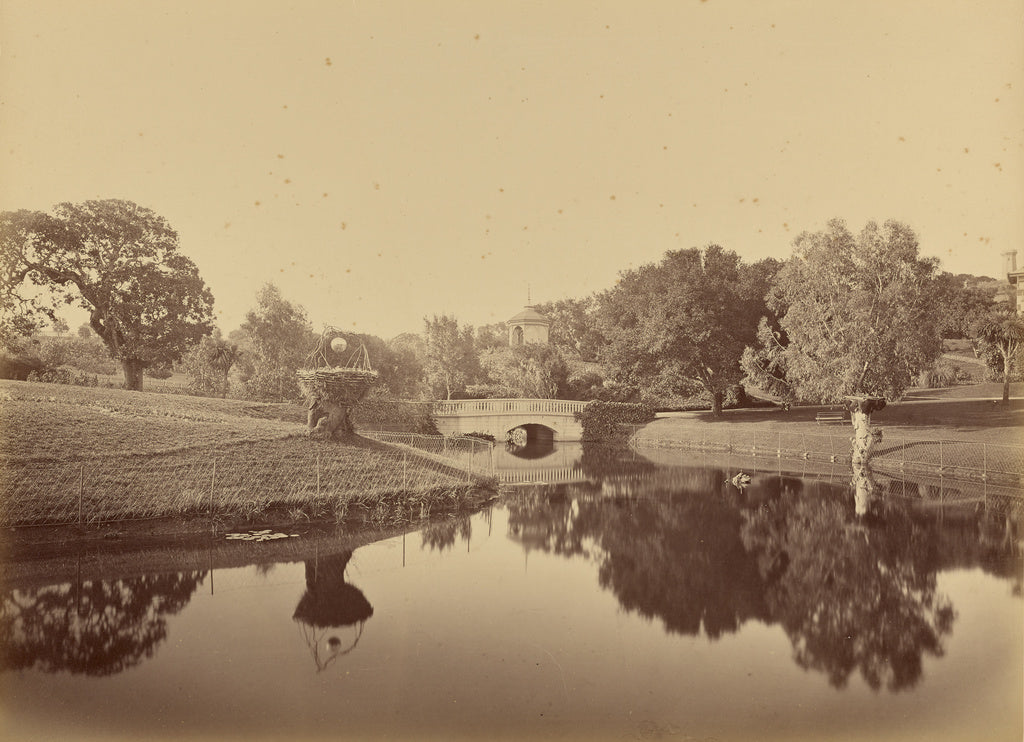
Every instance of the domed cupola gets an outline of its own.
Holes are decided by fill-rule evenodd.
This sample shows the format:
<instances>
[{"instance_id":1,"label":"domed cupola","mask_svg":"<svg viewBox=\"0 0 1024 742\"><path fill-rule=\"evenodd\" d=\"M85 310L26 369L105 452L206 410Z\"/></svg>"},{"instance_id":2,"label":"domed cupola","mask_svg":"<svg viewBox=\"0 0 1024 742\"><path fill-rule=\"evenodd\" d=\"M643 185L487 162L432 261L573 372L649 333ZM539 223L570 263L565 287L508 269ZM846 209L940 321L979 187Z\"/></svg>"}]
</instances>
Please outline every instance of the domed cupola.
<instances>
[{"instance_id":1,"label":"domed cupola","mask_svg":"<svg viewBox=\"0 0 1024 742\"><path fill-rule=\"evenodd\" d=\"M548 343L550 320L536 310L533 305L529 305L506 322L509 333L509 344L513 346L522 345L528 343L537 343L544 344Z\"/></svg>"}]
</instances>

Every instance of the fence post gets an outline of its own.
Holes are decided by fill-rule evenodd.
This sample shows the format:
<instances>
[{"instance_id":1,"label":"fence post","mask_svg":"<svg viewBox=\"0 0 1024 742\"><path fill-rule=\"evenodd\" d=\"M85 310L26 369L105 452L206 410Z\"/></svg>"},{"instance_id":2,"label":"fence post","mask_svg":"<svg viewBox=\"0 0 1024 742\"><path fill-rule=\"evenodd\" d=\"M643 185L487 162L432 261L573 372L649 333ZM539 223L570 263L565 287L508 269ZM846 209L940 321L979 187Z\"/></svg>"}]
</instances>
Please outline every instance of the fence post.
<instances>
[{"instance_id":1,"label":"fence post","mask_svg":"<svg viewBox=\"0 0 1024 742\"><path fill-rule=\"evenodd\" d=\"M214 512L214 498L217 462L216 458L213 459L213 468L211 478L210 496L209 505L209 513L212 519Z\"/></svg>"},{"instance_id":2,"label":"fence post","mask_svg":"<svg viewBox=\"0 0 1024 742\"><path fill-rule=\"evenodd\" d=\"M318 500L321 492L321 483L320 460L320 454L318 453L316 457L316 496Z\"/></svg>"},{"instance_id":3,"label":"fence post","mask_svg":"<svg viewBox=\"0 0 1024 742\"><path fill-rule=\"evenodd\" d=\"M983 481L987 481L988 477L987 466L987 443L983 443ZM986 494L986 500L987 498L987 492Z\"/></svg>"},{"instance_id":4,"label":"fence post","mask_svg":"<svg viewBox=\"0 0 1024 742\"><path fill-rule=\"evenodd\" d=\"M942 476L944 469L943 442L940 438L939 443L940 465L939 469L940 477Z\"/></svg>"},{"instance_id":5,"label":"fence post","mask_svg":"<svg viewBox=\"0 0 1024 742\"><path fill-rule=\"evenodd\" d=\"M403 451L403 490L407 490L407 452Z\"/></svg>"},{"instance_id":6,"label":"fence post","mask_svg":"<svg viewBox=\"0 0 1024 742\"><path fill-rule=\"evenodd\" d=\"M82 522L83 508L84 482L84 464L80 464L80 481L78 503L78 522L80 526Z\"/></svg>"}]
</instances>

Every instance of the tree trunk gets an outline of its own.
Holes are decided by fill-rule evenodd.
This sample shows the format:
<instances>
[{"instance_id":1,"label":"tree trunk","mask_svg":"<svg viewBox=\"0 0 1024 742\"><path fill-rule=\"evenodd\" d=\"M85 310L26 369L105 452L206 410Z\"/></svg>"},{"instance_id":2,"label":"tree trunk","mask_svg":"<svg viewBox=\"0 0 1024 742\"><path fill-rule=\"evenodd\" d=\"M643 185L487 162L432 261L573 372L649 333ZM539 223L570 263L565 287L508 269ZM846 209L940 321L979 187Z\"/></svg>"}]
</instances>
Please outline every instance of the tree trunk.
<instances>
[{"instance_id":1,"label":"tree trunk","mask_svg":"<svg viewBox=\"0 0 1024 742\"><path fill-rule=\"evenodd\" d=\"M1002 403L1009 404L1010 394L1011 362L1011 353L1004 353L1003 383Z\"/></svg>"},{"instance_id":2,"label":"tree trunk","mask_svg":"<svg viewBox=\"0 0 1024 742\"><path fill-rule=\"evenodd\" d=\"M349 408L341 404L330 402L317 402L309 407L307 418L308 433L311 437L320 438L332 438L340 434L345 435L353 432L353 427L349 417Z\"/></svg>"},{"instance_id":3,"label":"tree trunk","mask_svg":"<svg viewBox=\"0 0 1024 742\"><path fill-rule=\"evenodd\" d=\"M851 457L854 465L867 465L876 441L876 436L870 425L870 414L854 409L851 413L851 421L854 431L853 444Z\"/></svg>"},{"instance_id":4,"label":"tree trunk","mask_svg":"<svg viewBox=\"0 0 1024 742\"><path fill-rule=\"evenodd\" d=\"M863 516L868 513L869 505L873 498L875 486L871 469L867 464L855 464L853 466L853 477L852 482L855 489L855 512L857 516Z\"/></svg>"},{"instance_id":5,"label":"tree trunk","mask_svg":"<svg viewBox=\"0 0 1024 742\"><path fill-rule=\"evenodd\" d=\"M126 359L121 361L125 380L124 383L124 388L128 390L139 391L143 391L143 377L144 363L138 359Z\"/></svg>"},{"instance_id":6,"label":"tree trunk","mask_svg":"<svg viewBox=\"0 0 1024 742\"><path fill-rule=\"evenodd\" d=\"M867 514L869 503L873 498L874 482L870 465L870 458L874 447L880 435L871 428L870 414L855 408L851 412L851 422L854 429L854 435L852 439L852 447L851 460L853 475L852 483L855 489L855 511L857 516L863 516Z\"/></svg>"},{"instance_id":7,"label":"tree trunk","mask_svg":"<svg viewBox=\"0 0 1024 742\"><path fill-rule=\"evenodd\" d=\"M722 416L722 412L724 397L724 392L720 391L712 391L712 415L717 418Z\"/></svg>"}]
</instances>

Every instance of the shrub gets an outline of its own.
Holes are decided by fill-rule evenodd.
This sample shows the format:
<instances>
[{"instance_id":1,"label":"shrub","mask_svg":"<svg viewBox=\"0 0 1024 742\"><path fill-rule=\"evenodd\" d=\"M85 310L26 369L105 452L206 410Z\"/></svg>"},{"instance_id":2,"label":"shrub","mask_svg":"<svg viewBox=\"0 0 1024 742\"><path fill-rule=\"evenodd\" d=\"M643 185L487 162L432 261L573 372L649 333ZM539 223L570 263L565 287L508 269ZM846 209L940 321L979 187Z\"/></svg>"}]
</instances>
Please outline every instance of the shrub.
<instances>
[{"instance_id":1,"label":"shrub","mask_svg":"<svg viewBox=\"0 0 1024 742\"><path fill-rule=\"evenodd\" d=\"M98 377L70 368L60 367L38 371L33 371L27 376L29 381L91 387L98 386Z\"/></svg>"},{"instance_id":2,"label":"shrub","mask_svg":"<svg viewBox=\"0 0 1024 742\"><path fill-rule=\"evenodd\" d=\"M503 399L514 398L518 396L515 391L508 387L498 384L474 384L467 386L463 394L457 394L453 395L453 399Z\"/></svg>"},{"instance_id":3,"label":"shrub","mask_svg":"<svg viewBox=\"0 0 1024 742\"><path fill-rule=\"evenodd\" d=\"M958 383L961 377L957 367L947 361L939 360L930 368L922 372L918 375L917 386L924 388L941 388L953 386Z\"/></svg>"},{"instance_id":4,"label":"shrub","mask_svg":"<svg viewBox=\"0 0 1024 742\"><path fill-rule=\"evenodd\" d=\"M39 357L26 353L12 354L3 351L0 355L0 378L6 379L27 380L31 374L42 372L46 366Z\"/></svg>"},{"instance_id":5,"label":"shrub","mask_svg":"<svg viewBox=\"0 0 1024 742\"><path fill-rule=\"evenodd\" d=\"M173 374L173 369L170 363L163 363L147 367L144 372L147 377L155 379L169 379Z\"/></svg>"},{"instance_id":6,"label":"shrub","mask_svg":"<svg viewBox=\"0 0 1024 742\"><path fill-rule=\"evenodd\" d=\"M418 433L428 435L438 435L439 433L432 416L432 402L416 402L393 399L380 394L372 393L352 409L350 416L356 427L369 430L381 430Z\"/></svg>"},{"instance_id":7,"label":"shrub","mask_svg":"<svg viewBox=\"0 0 1024 742\"><path fill-rule=\"evenodd\" d=\"M586 404L583 410L574 414L575 420L583 425L583 440L600 440L613 438L621 434L620 424L644 424L654 419L655 411L652 406L642 403L624 403L592 401Z\"/></svg>"},{"instance_id":8,"label":"shrub","mask_svg":"<svg viewBox=\"0 0 1024 742\"><path fill-rule=\"evenodd\" d=\"M483 432L474 431L469 433L464 434L463 437L473 438L494 443L496 440L495 436L489 433Z\"/></svg>"}]
</instances>

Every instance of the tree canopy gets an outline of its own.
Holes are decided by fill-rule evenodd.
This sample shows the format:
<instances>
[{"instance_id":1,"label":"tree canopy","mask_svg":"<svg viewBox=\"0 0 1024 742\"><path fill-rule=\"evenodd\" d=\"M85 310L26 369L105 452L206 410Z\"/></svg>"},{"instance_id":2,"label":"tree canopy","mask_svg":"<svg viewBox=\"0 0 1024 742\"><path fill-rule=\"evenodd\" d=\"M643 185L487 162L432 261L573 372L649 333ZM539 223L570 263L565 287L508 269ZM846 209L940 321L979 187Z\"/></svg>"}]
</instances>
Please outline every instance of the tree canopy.
<instances>
[{"instance_id":1,"label":"tree canopy","mask_svg":"<svg viewBox=\"0 0 1024 742\"><path fill-rule=\"evenodd\" d=\"M856 238L841 219L833 219L825 231L799 234L794 243L794 253L779 272L769 296L769 307L779 315L779 332L762 323L758 337L760 345L745 352L743 366L753 381L763 388L780 391L786 397L821 402L838 401L848 395L878 395L890 400L898 399L920 371L932 363L941 351L940 325L936 316L934 286L938 260L918 257L918 239L909 227L891 220L881 227L870 221Z\"/></svg>"},{"instance_id":2,"label":"tree canopy","mask_svg":"<svg viewBox=\"0 0 1024 742\"><path fill-rule=\"evenodd\" d=\"M297 398L299 394L295 373L302 365L314 342L313 330L304 308L285 299L274 284L266 283L257 294L256 306L247 313L238 333L233 333L228 338L238 343L243 354L243 380L246 396L256 399L274 399Z\"/></svg>"},{"instance_id":3,"label":"tree canopy","mask_svg":"<svg viewBox=\"0 0 1024 742\"><path fill-rule=\"evenodd\" d=\"M428 382L435 397L439 398L452 399L453 395L463 392L467 384L472 382L479 374L479 362L474 343L474 332L471 326L460 327L456 318L445 315L439 316L435 315L432 319L425 319L426 359L425 368Z\"/></svg>"},{"instance_id":4,"label":"tree canopy","mask_svg":"<svg viewBox=\"0 0 1024 742\"><path fill-rule=\"evenodd\" d=\"M0 328L6 335L34 330L45 317L53 323L57 304L76 304L89 311L89 325L102 339L113 357L122 364L127 389L142 389L142 372L146 367L178 360L187 348L211 332L213 298L192 261L178 251L178 236L163 217L130 201L111 199L57 204L52 214L24 210L0 213Z\"/></svg>"},{"instance_id":5,"label":"tree canopy","mask_svg":"<svg viewBox=\"0 0 1024 742\"><path fill-rule=\"evenodd\" d=\"M743 378L739 363L744 347L754 342L758 321L765 312L763 271L772 271L771 265L744 266L736 253L712 244L703 250L692 249L667 252L660 264L651 264L622 273L616 286L599 297L598 315L602 334L607 342L601 353L615 381L639 388L655 389L667 394L689 394L701 388L711 396L715 415L720 414L726 390Z\"/></svg>"}]
</instances>

